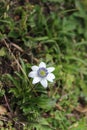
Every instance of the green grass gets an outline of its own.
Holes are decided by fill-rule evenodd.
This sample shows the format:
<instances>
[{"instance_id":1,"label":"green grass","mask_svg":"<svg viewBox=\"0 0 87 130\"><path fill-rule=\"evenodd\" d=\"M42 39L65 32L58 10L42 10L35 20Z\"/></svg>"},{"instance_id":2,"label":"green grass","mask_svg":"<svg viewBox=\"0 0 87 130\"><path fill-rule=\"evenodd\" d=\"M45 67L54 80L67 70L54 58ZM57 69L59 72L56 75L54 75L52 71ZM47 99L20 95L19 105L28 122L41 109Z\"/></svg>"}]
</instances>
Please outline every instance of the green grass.
<instances>
[{"instance_id":1,"label":"green grass","mask_svg":"<svg viewBox=\"0 0 87 130\"><path fill-rule=\"evenodd\" d=\"M5 106L7 110L7 115L0 115L0 126L1 130L15 129L28 130L86 130L86 125L87 119L86 112L82 112L87 109L87 48L87 17L86 15L87 11L86 7L87 7L86 1L68 0L47 0L27 2L22 2L21 0L11 1L13 2L1 0L0 3L0 104ZM49 87L45 90L40 84L32 85L32 79L28 77L28 74L31 70L31 65L38 65L42 61L46 62L47 66L54 66L55 68L54 75L55 73L56 78L53 84L49 83ZM75 109L81 104L82 110ZM6 103L5 97L6 95L7 101Z\"/></svg>"}]
</instances>

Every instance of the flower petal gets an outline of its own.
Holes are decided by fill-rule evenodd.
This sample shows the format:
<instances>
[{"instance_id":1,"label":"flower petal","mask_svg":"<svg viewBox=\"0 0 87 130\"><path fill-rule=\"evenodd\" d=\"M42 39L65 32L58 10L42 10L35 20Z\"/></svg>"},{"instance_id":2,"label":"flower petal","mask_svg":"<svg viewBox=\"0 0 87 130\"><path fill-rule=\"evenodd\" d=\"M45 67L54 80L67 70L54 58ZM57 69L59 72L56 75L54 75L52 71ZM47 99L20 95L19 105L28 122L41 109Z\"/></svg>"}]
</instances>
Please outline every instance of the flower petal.
<instances>
[{"instance_id":1,"label":"flower petal","mask_svg":"<svg viewBox=\"0 0 87 130\"><path fill-rule=\"evenodd\" d=\"M39 67L43 67L46 68L46 64L43 62L42 61L39 65Z\"/></svg>"},{"instance_id":2,"label":"flower petal","mask_svg":"<svg viewBox=\"0 0 87 130\"><path fill-rule=\"evenodd\" d=\"M35 71L36 71L40 68L39 67L35 65L36 66L32 66L32 70Z\"/></svg>"},{"instance_id":3,"label":"flower petal","mask_svg":"<svg viewBox=\"0 0 87 130\"><path fill-rule=\"evenodd\" d=\"M47 86L48 84L46 79L42 79L40 82L43 87L46 88L47 88Z\"/></svg>"},{"instance_id":4,"label":"flower petal","mask_svg":"<svg viewBox=\"0 0 87 130\"><path fill-rule=\"evenodd\" d=\"M51 72L55 70L55 68L54 67L50 67L46 69L49 71L47 72Z\"/></svg>"},{"instance_id":5,"label":"flower petal","mask_svg":"<svg viewBox=\"0 0 87 130\"><path fill-rule=\"evenodd\" d=\"M53 78L54 80L55 78L54 74L50 73L49 73L46 78L48 81L53 82Z\"/></svg>"},{"instance_id":6,"label":"flower petal","mask_svg":"<svg viewBox=\"0 0 87 130\"><path fill-rule=\"evenodd\" d=\"M32 71L27 75L32 78L33 78L37 76L37 72L36 71Z\"/></svg>"},{"instance_id":7,"label":"flower petal","mask_svg":"<svg viewBox=\"0 0 87 130\"><path fill-rule=\"evenodd\" d=\"M37 77L36 76L33 80L32 84L36 84L36 83L40 82L41 78Z\"/></svg>"}]
</instances>

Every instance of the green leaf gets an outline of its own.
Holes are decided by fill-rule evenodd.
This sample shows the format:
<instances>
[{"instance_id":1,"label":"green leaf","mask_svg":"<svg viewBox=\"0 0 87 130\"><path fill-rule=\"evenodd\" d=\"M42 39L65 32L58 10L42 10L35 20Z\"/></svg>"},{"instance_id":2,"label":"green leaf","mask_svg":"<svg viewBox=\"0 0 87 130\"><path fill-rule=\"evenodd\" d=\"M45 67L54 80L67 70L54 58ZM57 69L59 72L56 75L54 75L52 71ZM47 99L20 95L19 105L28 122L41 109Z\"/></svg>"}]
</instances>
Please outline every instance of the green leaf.
<instances>
[{"instance_id":1,"label":"green leaf","mask_svg":"<svg viewBox=\"0 0 87 130\"><path fill-rule=\"evenodd\" d=\"M39 118L38 122L39 120L39 124L44 125L49 125L49 124L45 118Z\"/></svg>"},{"instance_id":2,"label":"green leaf","mask_svg":"<svg viewBox=\"0 0 87 130\"><path fill-rule=\"evenodd\" d=\"M53 108L54 106L55 108L56 101L46 97L41 97L37 99L38 102L38 106L48 111L49 110Z\"/></svg>"},{"instance_id":3,"label":"green leaf","mask_svg":"<svg viewBox=\"0 0 87 130\"><path fill-rule=\"evenodd\" d=\"M6 55L6 49L4 47L0 49L0 57L2 57Z\"/></svg>"}]
</instances>

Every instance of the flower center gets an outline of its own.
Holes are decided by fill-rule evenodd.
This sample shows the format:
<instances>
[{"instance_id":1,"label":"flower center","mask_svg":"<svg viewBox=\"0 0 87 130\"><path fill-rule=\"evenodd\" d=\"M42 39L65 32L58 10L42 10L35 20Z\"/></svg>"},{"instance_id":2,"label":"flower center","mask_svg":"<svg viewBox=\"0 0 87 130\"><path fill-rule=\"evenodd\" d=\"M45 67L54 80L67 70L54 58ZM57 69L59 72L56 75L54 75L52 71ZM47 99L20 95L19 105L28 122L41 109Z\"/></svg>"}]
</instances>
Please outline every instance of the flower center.
<instances>
[{"instance_id":1,"label":"flower center","mask_svg":"<svg viewBox=\"0 0 87 130\"><path fill-rule=\"evenodd\" d=\"M48 73L46 68L42 67L43 68L39 68L37 72L38 76L42 78L46 77Z\"/></svg>"}]
</instances>

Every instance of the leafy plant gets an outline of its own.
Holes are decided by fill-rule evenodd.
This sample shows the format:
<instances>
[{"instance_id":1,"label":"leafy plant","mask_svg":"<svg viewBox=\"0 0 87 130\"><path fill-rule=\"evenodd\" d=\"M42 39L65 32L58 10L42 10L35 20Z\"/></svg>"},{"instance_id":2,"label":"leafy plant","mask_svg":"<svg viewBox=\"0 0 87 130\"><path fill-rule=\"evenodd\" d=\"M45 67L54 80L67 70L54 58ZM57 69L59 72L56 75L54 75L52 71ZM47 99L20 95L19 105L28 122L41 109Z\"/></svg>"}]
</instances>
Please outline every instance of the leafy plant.
<instances>
[{"instance_id":1,"label":"leafy plant","mask_svg":"<svg viewBox=\"0 0 87 130\"><path fill-rule=\"evenodd\" d=\"M9 92L14 94L14 97L12 98L13 106L17 105L18 109L20 109L21 110L23 115L26 117L27 117L27 119L30 123L27 125L32 125L32 126L37 123L39 123L39 125L37 125L38 130L39 130L39 127L43 127L44 126L42 125L47 125L49 129L49 125L48 124L44 124L44 122L40 124L41 120L45 120L43 121L47 122L46 119L41 117L41 116L43 112L47 112L54 108L56 101L55 99L52 99L52 97L49 97L45 89L38 85L33 86L27 76L28 75L27 72L27 68L25 63L21 60L22 65L23 73L17 73L16 71L16 77L12 77L11 75L7 75L10 80L11 80L14 85L14 87L10 88ZM42 126L40 126L41 124ZM32 122L34 123L31 123Z\"/></svg>"}]
</instances>

